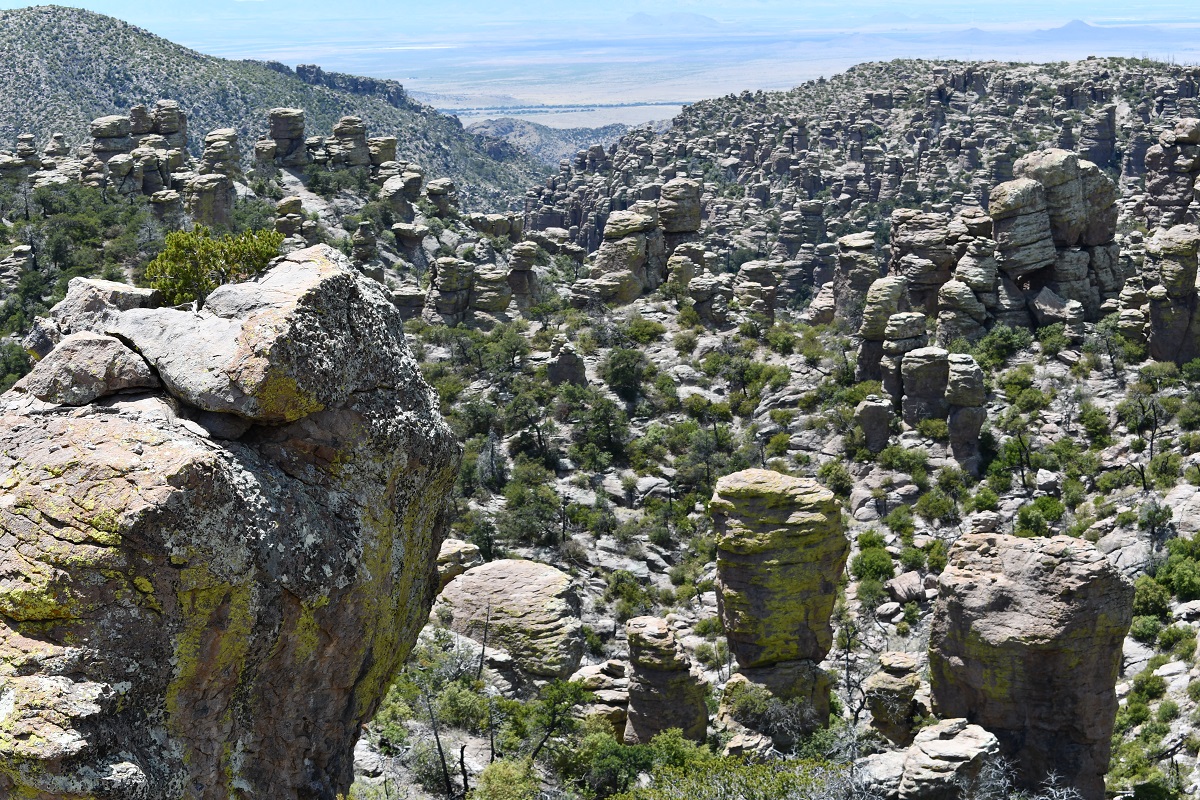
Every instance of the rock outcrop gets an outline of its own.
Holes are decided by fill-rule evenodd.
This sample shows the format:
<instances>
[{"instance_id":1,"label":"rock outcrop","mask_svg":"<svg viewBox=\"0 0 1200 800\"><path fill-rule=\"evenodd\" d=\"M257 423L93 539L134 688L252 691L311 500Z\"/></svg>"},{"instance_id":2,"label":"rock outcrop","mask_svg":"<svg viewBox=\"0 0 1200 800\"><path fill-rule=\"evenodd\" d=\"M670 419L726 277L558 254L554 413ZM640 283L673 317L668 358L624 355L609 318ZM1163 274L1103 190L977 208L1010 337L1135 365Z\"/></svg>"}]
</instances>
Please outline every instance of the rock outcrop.
<instances>
[{"instance_id":1,"label":"rock outcrop","mask_svg":"<svg viewBox=\"0 0 1200 800\"><path fill-rule=\"evenodd\" d=\"M710 507L717 535L718 605L730 647L746 680L764 688L783 701L798 701L807 707L810 729L824 724L829 714L829 678L817 667L832 646L831 618L838 585L850 548L842 527L840 508L833 494L812 481L754 468L719 479Z\"/></svg>"},{"instance_id":2,"label":"rock outcrop","mask_svg":"<svg viewBox=\"0 0 1200 800\"><path fill-rule=\"evenodd\" d=\"M471 569L447 583L434 608L434 617L456 632L496 649L507 651L525 676L537 680L565 679L578 668L583 654L582 624L579 619L579 601L569 576L553 567L530 561L498 560Z\"/></svg>"},{"instance_id":3,"label":"rock outcrop","mask_svg":"<svg viewBox=\"0 0 1200 800\"><path fill-rule=\"evenodd\" d=\"M912 742L914 722L917 711L916 695L921 685L916 658L906 653L891 652L880 655L880 670L868 678L863 687L868 707L872 716L872 726L895 744L906 745Z\"/></svg>"},{"instance_id":4,"label":"rock outcrop","mask_svg":"<svg viewBox=\"0 0 1200 800\"><path fill-rule=\"evenodd\" d=\"M677 643L668 622L652 617L636 617L626 623L630 655L627 720L623 737L625 744L647 744L655 735L672 728L680 729L684 737L701 743L706 739L708 714L705 702L709 686Z\"/></svg>"},{"instance_id":5,"label":"rock outcrop","mask_svg":"<svg viewBox=\"0 0 1200 800\"><path fill-rule=\"evenodd\" d=\"M930 678L934 712L943 717L967 717L997 736L1004 755L1014 761L1022 785L1034 789L1053 772L1090 800L1102 799L1117 705L1115 686L1121 663L1122 645L1132 618L1132 586L1097 548L1085 542L1067 537L1025 539L1002 535L974 533L961 537L950 552L949 565L941 577L930 637Z\"/></svg>"},{"instance_id":6,"label":"rock outcrop","mask_svg":"<svg viewBox=\"0 0 1200 800\"><path fill-rule=\"evenodd\" d=\"M227 798L231 790L275 798L331 798L351 785L354 745L424 623L438 583L434 563L445 526L445 499L455 478L459 449L405 343L400 317L378 286L359 277L333 249L322 247L296 253L254 282L218 288L201 313L105 304L104 296L122 294L78 280L55 317L71 334L28 376L26 387L48 385L47 400L87 404L57 405L14 390L0 398L0 674L0 795L45 798ZM69 388L56 382L65 369L86 372L88 381ZM165 390L144 379L153 365Z\"/></svg>"},{"instance_id":7,"label":"rock outcrop","mask_svg":"<svg viewBox=\"0 0 1200 800\"><path fill-rule=\"evenodd\" d=\"M956 800L960 798L977 796L978 782L986 766L1001 754L997 737L979 725L969 724L965 718L943 720L919 732L904 757L902 777L898 789L898 800Z\"/></svg>"}]
</instances>

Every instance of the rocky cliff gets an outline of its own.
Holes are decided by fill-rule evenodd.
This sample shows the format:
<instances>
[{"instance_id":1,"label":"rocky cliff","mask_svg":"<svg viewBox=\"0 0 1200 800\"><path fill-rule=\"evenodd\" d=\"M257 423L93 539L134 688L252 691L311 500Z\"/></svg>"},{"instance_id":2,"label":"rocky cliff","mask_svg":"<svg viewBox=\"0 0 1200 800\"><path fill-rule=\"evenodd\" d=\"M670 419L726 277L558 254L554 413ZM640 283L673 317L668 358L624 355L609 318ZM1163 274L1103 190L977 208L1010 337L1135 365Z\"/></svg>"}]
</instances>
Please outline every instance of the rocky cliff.
<instances>
[{"instance_id":1,"label":"rocky cliff","mask_svg":"<svg viewBox=\"0 0 1200 800\"><path fill-rule=\"evenodd\" d=\"M49 800L88 797L132 799L257 797L331 799L351 784L353 747L424 624L438 581L435 563L445 526L444 505L460 452L408 350L398 314L379 288L350 269L334 250L322 246L295 253L255 282L223 287L209 297L203 312L156 307L153 292L77 279L47 325L66 337L0 404L0 731L0 794Z\"/></svg>"}]
</instances>

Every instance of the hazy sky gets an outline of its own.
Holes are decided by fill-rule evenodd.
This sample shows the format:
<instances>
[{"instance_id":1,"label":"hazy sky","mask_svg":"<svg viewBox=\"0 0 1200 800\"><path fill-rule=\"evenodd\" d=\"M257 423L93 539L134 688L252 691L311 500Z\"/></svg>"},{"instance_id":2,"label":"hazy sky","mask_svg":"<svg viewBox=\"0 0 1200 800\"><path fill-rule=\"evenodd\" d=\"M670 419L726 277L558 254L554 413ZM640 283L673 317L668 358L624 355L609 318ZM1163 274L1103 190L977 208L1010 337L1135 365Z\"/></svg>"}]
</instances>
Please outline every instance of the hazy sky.
<instances>
[{"instance_id":1,"label":"hazy sky","mask_svg":"<svg viewBox=\"0 0 1200 800\"><path fill-rule=\"evenodd\" d=\"M118 17L185 46L221 57L272 59L288 64L317 63L329 70L401 80L414 94L442 108L485 109L517 103L555 105L687 102L743 89L779 89L865 61L912 57L1045 61L1100 55L1144 55L1192 63L1200 60L1200 0L1150 2L1099 0L989 0L921 0L902 5L882 0L608 0L596 3L573 0L431 0L392 2L365 0L84 0L63 3ZM1042 34L1078 18L1103 29ZM651 108L640 113L647 119L668 116L670 109ZM0 9L29 5L0 0Z\"/></svg>"}]
</instances>

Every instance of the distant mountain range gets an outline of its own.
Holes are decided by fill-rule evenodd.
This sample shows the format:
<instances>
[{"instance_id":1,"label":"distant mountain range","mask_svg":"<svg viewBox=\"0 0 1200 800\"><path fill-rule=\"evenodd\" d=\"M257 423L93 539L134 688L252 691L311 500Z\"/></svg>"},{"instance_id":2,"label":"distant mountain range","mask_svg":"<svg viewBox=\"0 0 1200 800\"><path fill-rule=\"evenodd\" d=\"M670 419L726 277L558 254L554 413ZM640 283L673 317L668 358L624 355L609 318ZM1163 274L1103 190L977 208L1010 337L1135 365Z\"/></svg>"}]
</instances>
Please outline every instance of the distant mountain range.
<instances>
[{"instance_id":1,"label":"distant mountain range","mask_svg":"<svg viewBox=\"0 0 1200 800\"><path fill-rule=\"evenodd\" d=\"M559 129L515 118L500 118L476 122L467 126L467 131L495 140L502 140L531 155L546 165L557 168L560 161L571 157L580 150L599 143L606 147L616 141L630 129L621 123L599 128L575 128Z\"/></svg>"},{"instance_id":2,"label":"distant mountain range","mask_svg":"<svg viewBox=\"0 0 1200 800\"><path fill-rule=\"evenodd\" d=\"M0 147L12 146L18 133L34 133L40 146L54 132L62 132L73 145L85 139L92 118L128 111L131 106L164 98L178 100L189 117L189 132L194 148L211 129L233 127L242 136L244 153L266 129L268 110L281 105L305 108L309 135L328 135L340 116L362 116L371 135L397 135L401 157L420 163L432 176L450 177L463 187L466 201L493 202L501 196L519 196L544 173L544 165L513 147L466 132L458 121L410 99L399 83L325 72L318 67L304 66L295 70L278 63L227 60L198 53L116 19L82 10L53 6L42 6L0 12L0 79L5 99L0 105Z\"/></svg>"}]
</instances>

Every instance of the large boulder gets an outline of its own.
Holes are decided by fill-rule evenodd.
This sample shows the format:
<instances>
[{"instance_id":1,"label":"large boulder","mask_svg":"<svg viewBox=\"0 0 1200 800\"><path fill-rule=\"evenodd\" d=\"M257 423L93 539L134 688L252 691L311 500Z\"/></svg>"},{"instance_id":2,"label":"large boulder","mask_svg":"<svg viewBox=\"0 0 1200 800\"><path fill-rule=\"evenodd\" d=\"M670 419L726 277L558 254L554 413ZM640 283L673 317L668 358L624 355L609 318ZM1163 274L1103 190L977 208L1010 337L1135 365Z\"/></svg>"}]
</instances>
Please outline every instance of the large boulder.
<instances>
[{"instance_id":1,"label":"large boulder","mask_svg":"<svg viewBox=\"0 0 1200 800\"><path fill-rule=\"evenodd\" d=\"M1096 547L1069 537L1026 539L990 533L971 533L960 538L950 552L949 563L941 577L930 637L929 666L934 711L941 717L967 717L996 735L1006 756L1015 762L1021 784L1031 789L1039 785L1054 772L1090 800L1102 799L1117 702L1115 690L1124 638L1131 624L1133 587Z\"/></svg>"},{"instance_id":2,"label":"large boulder","mask_svg":"<svg viewBox=\"0 0 1200 800\"><path fill-rule=\"evenodd\" d=\"M353 748L424 624L438 583L434 563L445 528L445 501L457 473L459 448L405 343L401 318L379 287L361 278L330 248L318 248L282 263L258 281L226 291L243 303L204 338L176 337L173 345L233 376L272 369L284 352L235 348L265 334L254 322L269 313L280 340L304 328L309 383L341 387L316 409L301 405L253 428L229 414L206 412L170 388L102 398L82 407L58 406L11 391L0 402L0 709L0 796L62 800L85 797L225 800L231 792L294 800L345 793L353 778ZM175 318L175 310L137 310L143 327ZM94 315L104 327L123 327L128 310ZM319 309L344 322L338 326L313 324ZM213 432L241 430L236 442ZM352 336L355 358L341 357Z\"/></svg>"},{"instance_id":3,"label":"large boulder","mask_svg":"<svg viewBox=\"0 0 1200 800\"><path fill-rule=\"evenodd\" d=\"M14 391L29 394L43 401L60 405L83 406L99 398L125 390L157 388L160 384L144 359L115 338L82 331L64 338L50 354L36 364L33 370L14 385Z\"/></svg>"},{"instance_id":4,"label":"large boulder","mask_svg":"<svg viewBox=\"0 0 1200 800\"><path fill-rule=\"evenodd\" d=\"M708 715L705 701L709 685L694 667L676 640L666 620L650 617L637 617L626 622L631 664L628 689L628 715L623 737L626 744L647 744L655 735L672 728L680 729L684 737L699 742L706 740Z\"/></svg>"},{"instance_id":5,"label":"large boulder","mask_svg":"<svg viewBox=\"0 0 1200 800\"><path fill-rule=\"evenodd\" d=\"M579 601L569 575L549 566L537 562L506 559L490 562L469 570L449 582L438 599L433 615L456 632L465 635L490 647L507 651L525 675L534 679L565 679L578 668L583 654L582 625L579 618Z\"/></svg>"}]
</instances>

